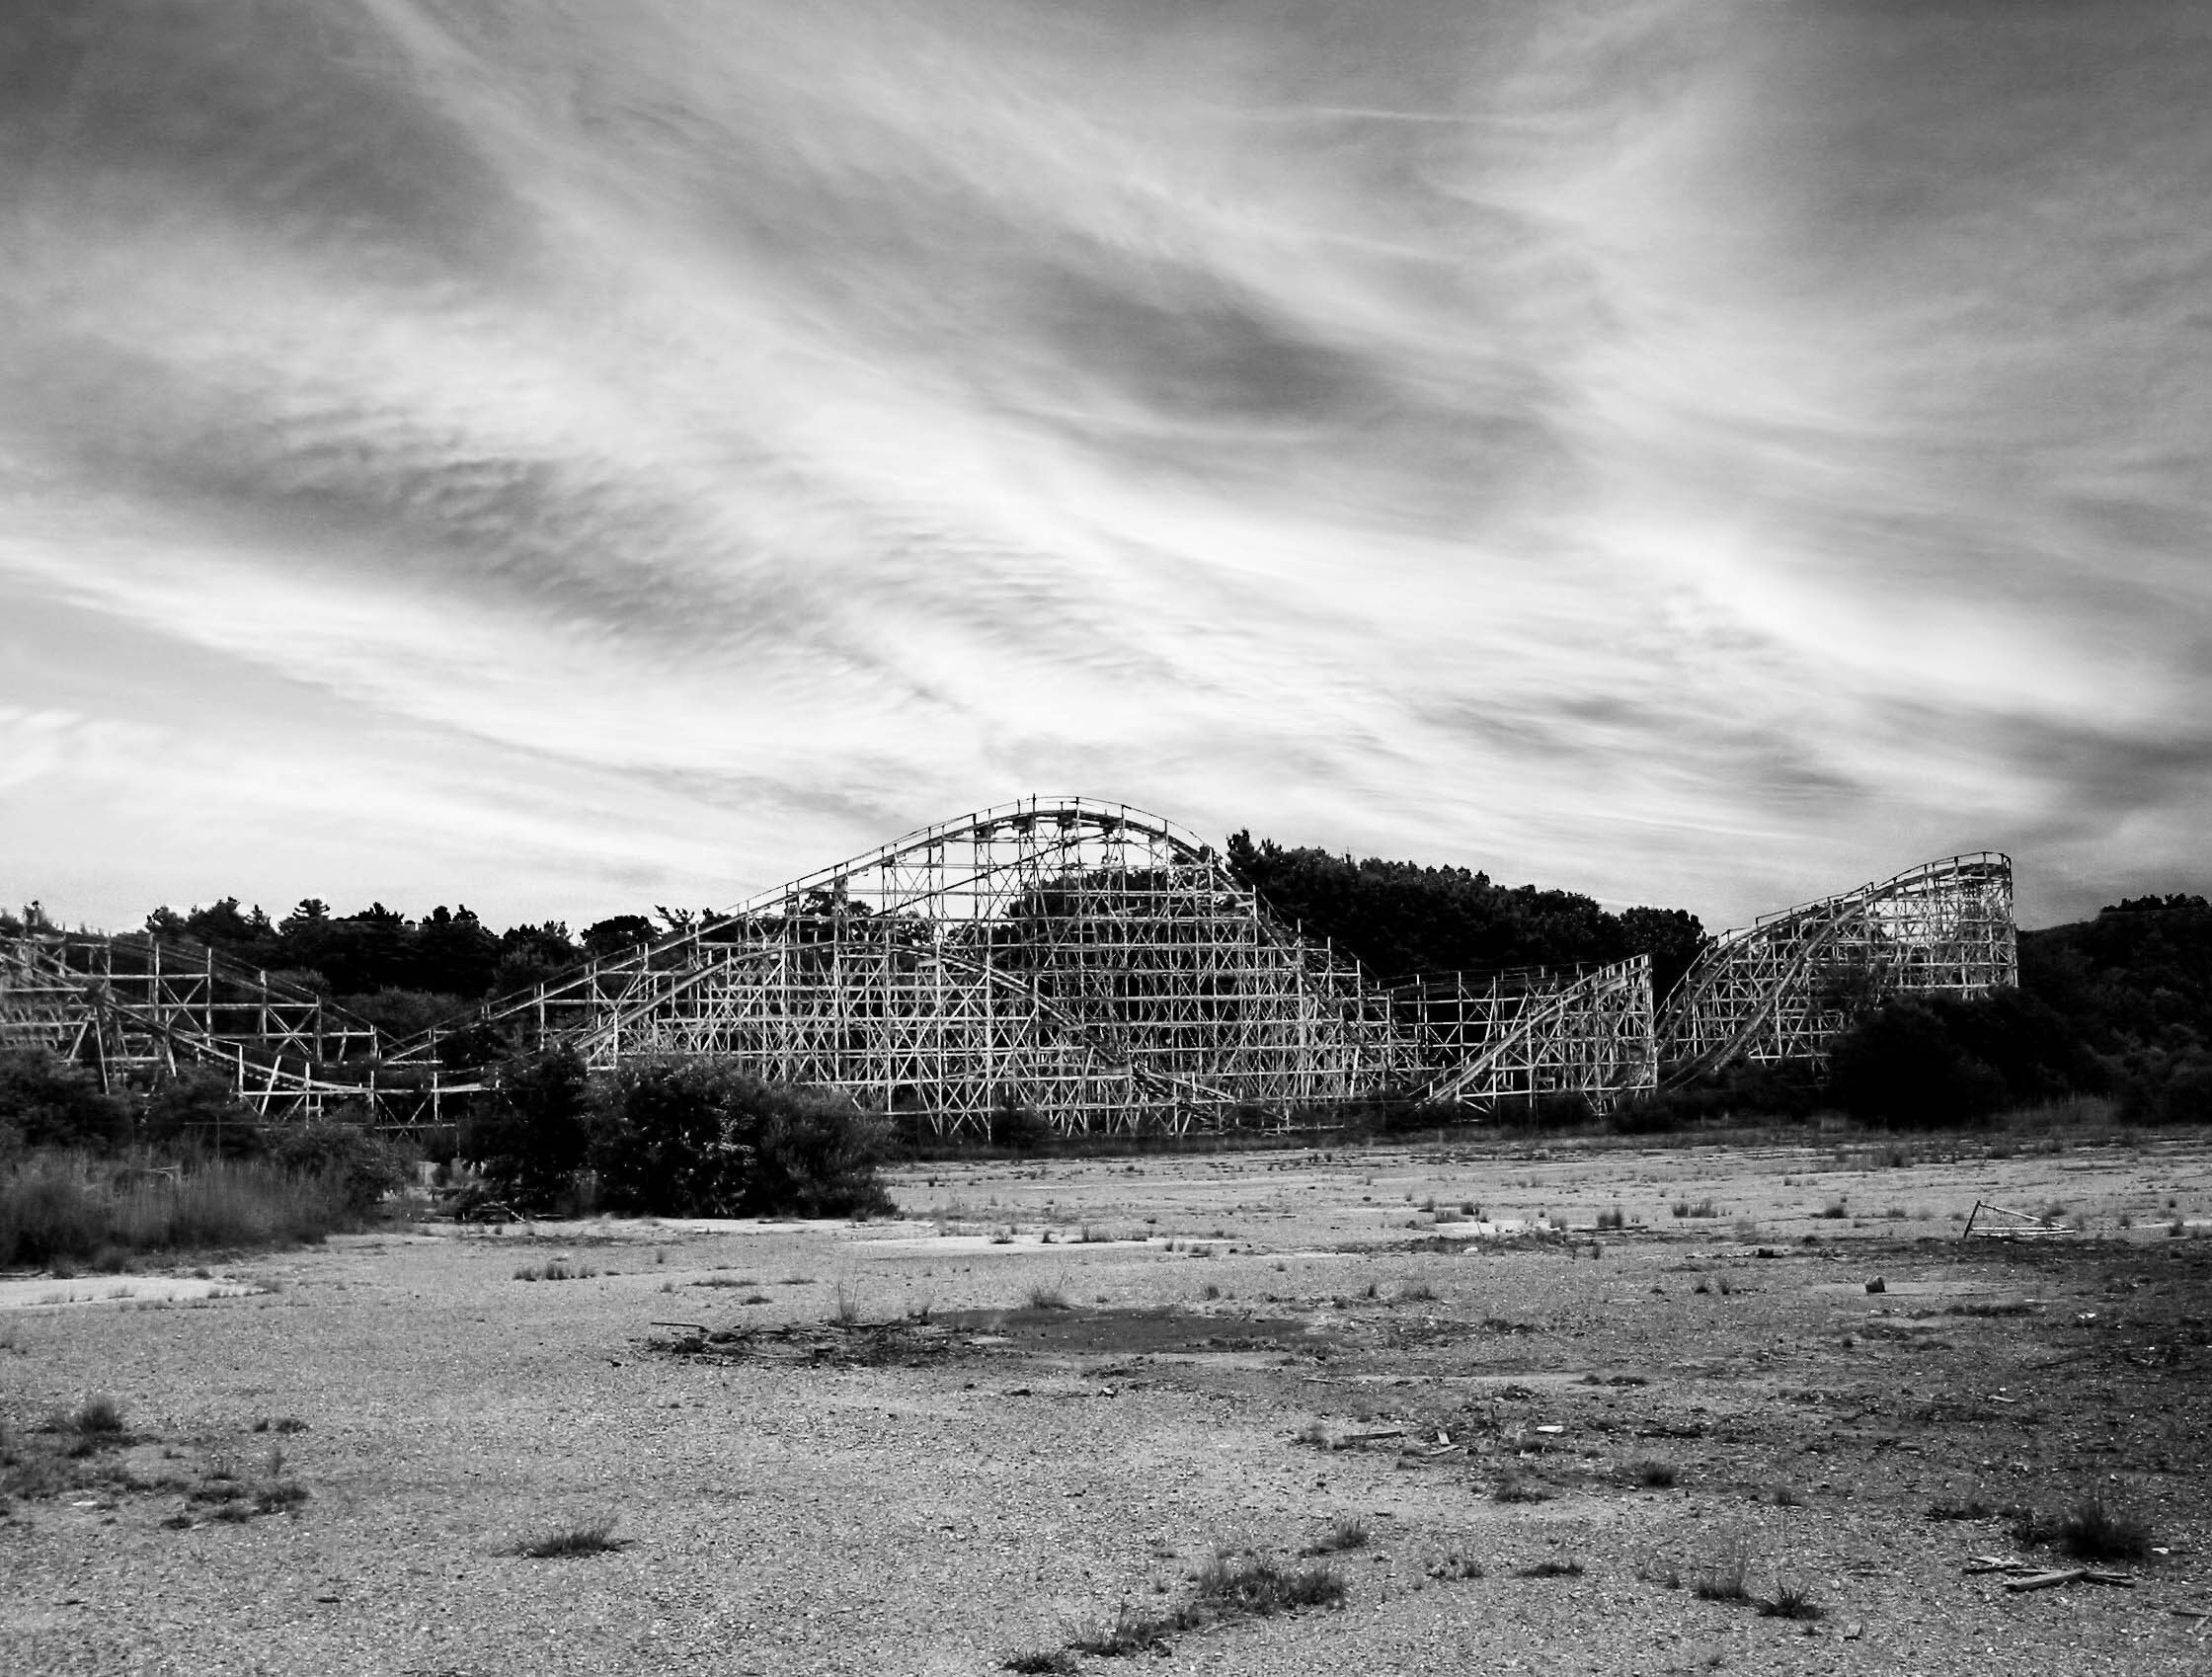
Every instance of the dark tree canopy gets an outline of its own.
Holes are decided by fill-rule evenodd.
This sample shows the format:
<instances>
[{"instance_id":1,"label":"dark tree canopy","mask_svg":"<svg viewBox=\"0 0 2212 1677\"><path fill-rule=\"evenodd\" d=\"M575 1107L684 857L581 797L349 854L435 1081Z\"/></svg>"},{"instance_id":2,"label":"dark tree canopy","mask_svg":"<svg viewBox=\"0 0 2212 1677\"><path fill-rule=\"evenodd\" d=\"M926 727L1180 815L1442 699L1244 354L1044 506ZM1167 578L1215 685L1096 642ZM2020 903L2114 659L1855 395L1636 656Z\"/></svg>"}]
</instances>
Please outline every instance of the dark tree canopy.
<instances>
[{"instance_id":1,"label":"dark tree canopy","mask_svg":"<svg viewBox=\"0 0 2212 1677\"><path fill-rule=\"evenodd\" d=\"M1326 937L1381 979L1471 969L1617 961L1641 952L1653 957L1655 991L1663 996L1696 958L1705 939L1698 918L1681 910L1633 908L1616 917L1588 897L1573 892L1495 885L1485 873L1372 858L1360 861L1311 847L1286 848L1239 831L1227 842L1227 861L1279 917L1299 923L1310 937Z\"/></svg>"}]
</instances>

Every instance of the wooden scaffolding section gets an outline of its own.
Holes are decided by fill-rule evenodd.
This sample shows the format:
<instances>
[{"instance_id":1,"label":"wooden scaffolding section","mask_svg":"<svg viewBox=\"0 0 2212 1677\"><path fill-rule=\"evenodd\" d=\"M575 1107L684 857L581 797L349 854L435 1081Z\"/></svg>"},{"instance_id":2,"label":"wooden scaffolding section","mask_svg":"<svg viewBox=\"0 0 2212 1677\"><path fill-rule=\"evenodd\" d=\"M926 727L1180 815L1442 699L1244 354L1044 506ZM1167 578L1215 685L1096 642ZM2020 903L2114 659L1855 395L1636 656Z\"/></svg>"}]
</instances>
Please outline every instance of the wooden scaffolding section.
<instances>
[{"instance_id":1,"label":"wooden scaffolding section","mask_svg":"<svg viewBox=\"0 0 2212 1677\"><path fill-rule=\"evenodd\" d=\"M1657 1060L1650 957L1642 954L1619 963L1454 974L1420 978L1391 988L1391 1004L1400 1028L1424 1045L1426 1061L1444 1069L1423 1088L1422 1099L1488 1110L1506 1103L1531 1104L1548 1095L1580 1095L1601 1112L1656 1086Z\"/></svg>"},{"instance_id":2,"label":"wooden scaffolding section","mask_svg":"<svg viewBox=\"0 0 2212 1677\"><path fill-rule=\"evenodd\" d=\"M734 1061L761 1078L841 1088L869 1108L907 1115L933 1135L987 1134L995 1115L1025 1112L1066 1133L1284 1124L1295 1109L1342 1103L1398 1079L1412 1068L1385 998L1355 966L1275 921L1212 849L1159 818L1121 804L1029 798L929 828L757 897L727 914L483 1008L468 1024L493 1028L516 1048L567 1040L598 1068L640 1055L705 1055ZM447 1032L432 1032L397 1049L398 1064L432 1062Z\"/></svg>"},{"instance_id":3,"label":"wooden scaffolding section","mask_svg":"<svg viewBox=\"0 0 2212 1677\"><path fill-rule=\"evenodd\" d=\"M1832 1040L1859 1011L1899 996L1976 997L2018 982L2011 858L1999 852L1977 852L1924 864L1888 879L1765 918L1753 926L1721 935L1701 956L1667 999L1659 1021L1660 1058L1666 1081L1674 1085L1737 1060L1824 1067Z\"/></svg>"},{"instance_id":4,"label":"wooden scaffolding section","mask_svg":"<svg viewBox=\"0 0 2212 1677\"><path fill-rule=\"evenodd\" d=\"M378 1039L373 1027L303 988L230 962L201 946L170 942L141 934L106 935L32 924L0 928L0 1048L43 1047L95 1070L105 1088L144 1087L194 1065L221 1071L240 1099L267 1118L316 1117L347 1101L361 1101L387 1119L394 1118L393 1100L447 1079L411 1076L377 1088Z\"/></svg>"}]
</instances>

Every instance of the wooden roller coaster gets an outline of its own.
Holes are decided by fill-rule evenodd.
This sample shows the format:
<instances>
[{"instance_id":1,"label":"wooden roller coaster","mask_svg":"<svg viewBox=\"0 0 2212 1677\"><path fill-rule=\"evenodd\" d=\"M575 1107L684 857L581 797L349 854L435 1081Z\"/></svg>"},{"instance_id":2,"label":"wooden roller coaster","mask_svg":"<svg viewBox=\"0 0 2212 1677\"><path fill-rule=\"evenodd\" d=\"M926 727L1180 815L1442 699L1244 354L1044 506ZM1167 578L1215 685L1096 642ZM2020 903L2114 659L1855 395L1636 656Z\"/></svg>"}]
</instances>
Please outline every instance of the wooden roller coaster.
<instances>
[{"instance_id":1,"label":"wooden roller coaster","mask_svg":"<svg viewBox=\"0 0 2212 1677\"><path fill-rule=\"evenodd\" d=\"M313 1116L353 1102L390 1125L434 1122L494 1078L498 1057L566 1042L600 1069L640 1056L716 1056L769 1080L827 1085L937 1135L985 1134L1000 1114L1025 1113L1067 1133L1269 1126L1386 1096L1477 1112L1568 1093L1604 1107L1737 1059L1821 1061L1828 1042L1858 1007L1900 993L1975 994L2016 978L2009 860L1996 854L1954 858L1775 917L1716 940L1664 1004L1655 1008L1648 958L1589 968L1425 977L1385 990L1342 954L1281 922L1207 844L1145 811L1083 799L1025 799L927 828L671 933L394 1044L312 993L191 946L0 922L0 1046L41 1045L95 1068L109 1083L143 1083L193 1063L218 1068L241 1097L270 1117Z\"/></svg>"}]
</instances>

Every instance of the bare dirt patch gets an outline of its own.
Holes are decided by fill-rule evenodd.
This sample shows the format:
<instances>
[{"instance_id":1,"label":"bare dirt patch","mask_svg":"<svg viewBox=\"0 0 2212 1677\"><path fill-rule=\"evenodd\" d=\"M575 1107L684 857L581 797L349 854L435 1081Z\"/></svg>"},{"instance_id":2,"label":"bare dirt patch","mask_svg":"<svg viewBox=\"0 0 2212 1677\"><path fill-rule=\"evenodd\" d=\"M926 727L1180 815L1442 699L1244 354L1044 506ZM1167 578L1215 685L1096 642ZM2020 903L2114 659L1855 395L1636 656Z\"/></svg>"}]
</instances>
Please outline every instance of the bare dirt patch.
<instances>
[{"instance_id":1,"label":"bare dirt patch","mask_svg":"<svg viewBox=\"0 0 2212 1677\"><path fill-rule=\"evenodd\" d=\"M1993 1660L2079 1672L2202 1670L2211 1533L2201 1501L2212 1413L2212 1243L2188 1233L2212 1207L2212 1154L2197 1137L1996 1158L1986 1148L1357 1152L913 1168L895 1179L902 1223L767 1228L612 1223L338 1242L239 1267L263 1292L195 1309L13 1314L0 1319L0 1423L25 1467L0 1524L0 1668L30 1670L646 1671L692 1659L734 1670L988 1672L1012 1657L1114 1670L1113 1626L1143 1630L1147 1669L1243 1673L1404 1669L1986 1671ZM2062 1547L2091 1506L2145 1539L2122 1587L2080 1581L2020 1594L1974 1556L2084 1568ZM1344 1589L1285 1615L1206 1612L1206 1577L1290 1575L1325 1563ZM1981 1199L2065 1210L2081 1238L2008 1244L1958 1238ZM95 1393L115 1395L132 1443L88 1443L50 1427ZM514 1276L587 1246L586 1272L553 1287ZM616 1528L620 1540L536 1555L546 1535ZM253 1519L213 1517L278 1483L298 1487Z\"/></svg>"}]
</instances>

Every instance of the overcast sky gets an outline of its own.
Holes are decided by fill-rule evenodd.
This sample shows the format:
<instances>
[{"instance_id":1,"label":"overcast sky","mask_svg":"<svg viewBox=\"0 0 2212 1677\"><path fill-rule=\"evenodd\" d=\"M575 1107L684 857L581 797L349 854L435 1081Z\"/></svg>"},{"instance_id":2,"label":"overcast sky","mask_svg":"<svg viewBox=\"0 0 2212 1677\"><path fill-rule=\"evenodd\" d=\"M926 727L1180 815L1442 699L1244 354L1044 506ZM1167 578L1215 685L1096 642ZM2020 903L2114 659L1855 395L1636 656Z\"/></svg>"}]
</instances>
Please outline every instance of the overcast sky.
<instances>
[{"instance_id":1,"label":"overcast sky","mask_svg":"<svg viewBox=\"0 0 2212 1677\"><path fill-rule=\"evenodd\" d=\"M734 900L928 823L1036 791L1122 799L1194 828L1463 866L1731 922L1964 848L2012 851L2027 924L2078 917L2122 894L2212 885L2212 7L2173 3L1899 0L9 0L0 9L0 898L118 927L165 901L467 902L495 923Z\"/></svg>"}]
</instances>

